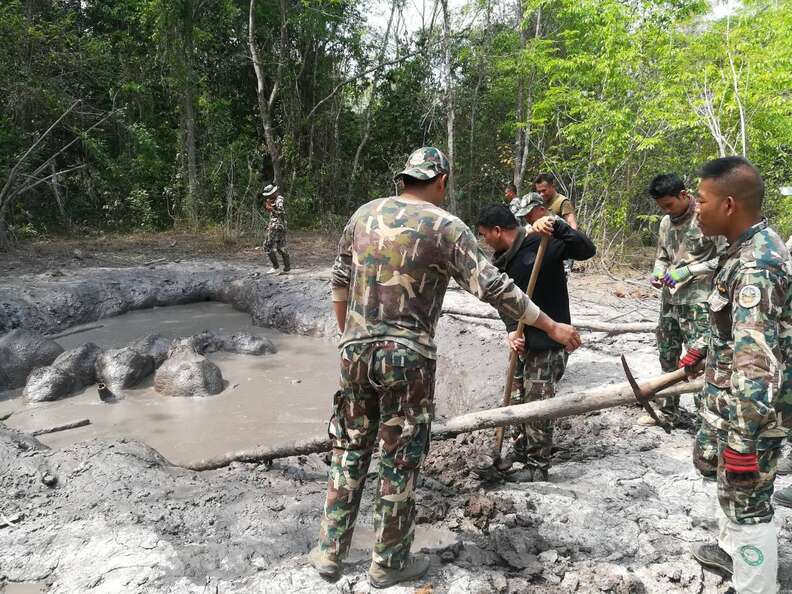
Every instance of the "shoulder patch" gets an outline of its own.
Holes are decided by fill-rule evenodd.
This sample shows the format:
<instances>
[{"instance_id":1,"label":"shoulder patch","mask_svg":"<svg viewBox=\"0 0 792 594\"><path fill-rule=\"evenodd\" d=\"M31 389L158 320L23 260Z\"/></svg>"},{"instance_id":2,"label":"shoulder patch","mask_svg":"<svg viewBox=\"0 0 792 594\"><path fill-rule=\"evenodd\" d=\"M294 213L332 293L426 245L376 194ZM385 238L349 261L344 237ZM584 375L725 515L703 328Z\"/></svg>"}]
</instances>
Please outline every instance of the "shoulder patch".
<instances>
[{"instance_id":1,"label":"shoulder patch","mask_svg":"<svg viewBox=\"0 0 792 594\"><path fill-rule=\"evenodd\" d=\"M748 285L741 288L738 297L738 302L740 306L748 309L756 306L761 301L761 292L758 286L754 285Z\"/></svg>"}]
</instances>

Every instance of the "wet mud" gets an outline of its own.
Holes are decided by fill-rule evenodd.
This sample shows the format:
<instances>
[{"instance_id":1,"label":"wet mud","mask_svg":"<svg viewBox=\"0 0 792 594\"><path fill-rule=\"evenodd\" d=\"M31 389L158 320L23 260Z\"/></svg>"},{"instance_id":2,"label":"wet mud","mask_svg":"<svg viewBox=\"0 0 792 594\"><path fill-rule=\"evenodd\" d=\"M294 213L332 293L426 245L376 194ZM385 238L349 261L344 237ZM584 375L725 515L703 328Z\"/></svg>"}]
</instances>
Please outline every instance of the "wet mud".
<instances>
[{"instance_id":1,"label":"wet mud","mask_svg":"<svg viewBox=\"0 0 792 594\"><path fill-rule=\"evenodd\" d=\"M335 585L322 581L307 564L307 554L316 537L324 493L327 466L325 456L313 455L278 460L270 465L240 464L198 474L170 464L166 434L160 447L117 429L99 438L45 443L9 427L18 422L16 412L0 429L0 583L42 583L52 592L317 592L363 593L372 591L366 579L372 534L371 515L376 477L369 475L353 550L343 576ZM529 482L520 470L495 482L482 482L471 473L470 460L492 448L493 431L483 431L433 443L418 490L416 546L431 555L432 569L422 581L385 590L390 593L427 592L444 593L603 592L634 593L727 593L730 583L724 576L702 570L687 552L691 542L715 538L715 497L702 483L691 465L691 425L665 435L660 429L635 426L638 407L623 407L557 421L553 465L548 482ZM135 300L124 292L147 271L106 272L101 287L89 270L75 271L61 288L49 279L31 278L22 297L11 291L21 280L0 281L0 321L53 332L75 322L104 322L99 300L90 301L72 319L56 320L86 290L108 295L116 314L143 304L182 302L186 295L215 298L251 315L252 321L290 332L319 336L313 362L327 349L330 379L319 382L320 397L328 399L335 385L332 328L327 299L327 269L317 269L289 279L257 277L255 267L217 265L203 272L197 264L162 293L161 276L139 283ZM502 393L506 358L499 321L443 316L438 329L438 411L442 417L497 405ZM638 377L659 371L652 335L608 336L588 333L585 348L572 355L560 393L623 380L618 355L626 353ZM651 321L657 306L650 293L618 296L603 278L572 275L573 317L620 321ZM792 537L792 513L778 509L781 591L792 592L792 551L783 545ZM177 409L161 428L183 436L191 430L187 412ZM310 420L309 405L301 401L288 408L291 422ZM304 381L320 370L313 365L299 372L285 364L279 374ZM455 289L447 303L468 308L485 307ZM229 394L222 412L235 416ZM80 404L81 395L53 404ZM245 419L238 415L220 439ZM199 402L223 402L224 393ZM290 348L280 343L278 357ZM71 335L78 343L89 336Z\"/></svg>"},{"instance_id":2,"label":"wet mud","mask_svg":"<svg viewBox=\"0 0 792 594\"><path fill-rule=\"evenodd\" d=\"M51 447L63 447L82 440L95 438L110 439L120 437L139 440L153 447L171 461L183 462L262 445L272 445L291 439L307 438L322 432L326 426L332 391L328 388L337 382L337 351L331 343L319 338L286 334L274 329L252 327L249 315L222 303L203 302L195 304L139 310L101 321L101 327L72 334L57 341L67 350L91 341L103 348L121 347L144 335L156 332L167 338L190 336L206 330L218 333L250 332L269 338L276 345L277 353L259 356L220 352L208 356L222 371L226 387L220 394L205 398L170 398L156 393L152 385L153 374L137 387L124 390L123 399L107 405L99 399L96 384L70 397L53 402L27 403L20 397L0 402L0 413L16 412L7 422L8 427L28 432L82 418L90 418L91 424L82 428L41 436L41 442Z\"/></svg>"}]
</instances>

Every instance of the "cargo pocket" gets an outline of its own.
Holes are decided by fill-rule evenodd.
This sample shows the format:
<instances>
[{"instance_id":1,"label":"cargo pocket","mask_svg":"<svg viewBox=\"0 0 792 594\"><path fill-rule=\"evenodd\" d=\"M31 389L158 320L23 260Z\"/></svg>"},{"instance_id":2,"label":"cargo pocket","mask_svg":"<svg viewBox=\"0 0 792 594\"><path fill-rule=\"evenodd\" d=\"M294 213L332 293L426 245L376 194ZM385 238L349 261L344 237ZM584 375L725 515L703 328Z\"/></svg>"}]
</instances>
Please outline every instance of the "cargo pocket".
<instances>
[{"instance_id":1,"label":"cargo pocket","mask_svg":"<svg viewBox=\"0 0 792 594\"><path fill-rule=\"evenodd\" d=\"M405 407L395 419L399 419L401 427L401 433L396 443L394 454L394 465L401 470L409 470L419 468L428 452L429 446L433 413L431 406L423 406L419 407Z\"/></svg>"},{"instance_id":2,"label":"cargo pocket","mask_svg":"<svg viewBox=\"0 0 792 594\"><path fill-rule=\"evenodd\" d=\"M334 447L338 447L342 443L347 441L343 412L343 392L339 389L334 395L333 399L332 414L328 426L328 434L333 443Z\"/></svg>"}]
</instances>

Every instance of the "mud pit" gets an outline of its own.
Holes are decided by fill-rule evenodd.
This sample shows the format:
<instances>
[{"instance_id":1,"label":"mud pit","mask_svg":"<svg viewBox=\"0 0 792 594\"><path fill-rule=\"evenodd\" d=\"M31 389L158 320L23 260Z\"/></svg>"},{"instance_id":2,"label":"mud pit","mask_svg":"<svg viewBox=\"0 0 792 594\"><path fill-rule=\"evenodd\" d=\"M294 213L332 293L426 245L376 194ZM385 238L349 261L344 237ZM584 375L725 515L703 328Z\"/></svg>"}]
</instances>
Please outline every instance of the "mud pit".
<instances>
[{"instance_id":1,"label":"mud pit","mask_svg":"<svg viewBox=\"0 0 792 594\"><path fill-rule=\"evenodd\" d=\"M158 333L168 338L189 336L205 330L228 333L247 331L270 338L279 352L260 356L213 352L208 356L222 371L226 386L220 394L205 398L169 398L156 393L152 386L153 374L139 386L125 390L123 399L111 405L101 402L95 385L80 391L75 396L53 402L25 403L20 397L0 402L0 414L16 411L7 424L12 428L27 432L83 418L91 419L91 426L41 436L40 441L51 447L62 447L89 438L125 438L143 441L174 462L183 462L264 444L271 445L291 439L305 439L325 429L332 392L327 388L337 381L337 350L323 339L280 333L276 329L252 328L249 315L224 304L205 302L194 304L135 311L99 322L102 327L57 339L66 350L91 341L103 348L119 348L144 335Z\"/></svg>"},{"instance_id":2,"label":"mud pit","mask_svg":"<svg viewBox=\"0 0 792 594\"><path fill-rule=\"evenodd\" d=\"M353 553L343 578L336 585L321 581L307 565L306 554L315 540L327 469L322 456L294 457L266 465L240 464L199 474L170 465L168 458L140 441L116 437L85 440L51 450L37 440L0 426L0 581L46 584L54 592L366 592L374 480L368 480ZM388 590L405 594L430 583L435 593L522 592L726 592L729 584L719 575L702 571L686 552L690 542L714 537L713 503L690 464L691 432L677 429L668 437L660 429L635 427L638 408L621 408L558 421L554 466L548 482L521 483L519 473L502 484L481 484L470 475L467 462L492 443L492 432L481 432L433 443L418 493L419 509L416 546L431 552L434 566L424 581ZM215 299L249 313L255 323L302 334L331 337L326 269L312 269L285 279L263 277L255 266L197 262L171 267L67 271L63 276L17 277L0 281L0 332L20 325L49 333L141 307ZM438 413L446 415L495 406L502 390L505 356L500 323L445 315L439 327ZM562 392L623 379L617 356L625 352L639 376L658 372L652 335L607 336L586 333L587 346L571 357ZM573 318L639 322L653 318L657 303L647 294L615 296L608 280L588 275L572 276ZM781 591L792 592L791 514L778 509ZM451 291L447 303L469 309L483 307L459 291ZM320 396L328 399L336 383L332 360L333 383L321 385ZM191 430L182 418L176 434ZM79 403L80 395L55 404ZM330 339L317 348L333 350Z\"/></svg>"}]
</instances>

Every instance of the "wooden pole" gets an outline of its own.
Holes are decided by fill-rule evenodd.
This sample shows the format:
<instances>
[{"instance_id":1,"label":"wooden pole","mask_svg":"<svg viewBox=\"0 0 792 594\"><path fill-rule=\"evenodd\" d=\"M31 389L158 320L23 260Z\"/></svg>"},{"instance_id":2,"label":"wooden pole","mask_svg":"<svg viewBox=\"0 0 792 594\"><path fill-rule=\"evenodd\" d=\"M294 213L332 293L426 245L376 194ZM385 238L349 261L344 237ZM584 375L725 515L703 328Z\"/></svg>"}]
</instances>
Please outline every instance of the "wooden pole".
<instances>
[{"instance_id":1,"label":"wooden pole","mask_svg":"<svg viewBox=\"0 0 792 594\"><path fill-rule=\"evenodd\" d=\"M543 235L540 241L540 243L531 273L526 291L526 294L530 299L533 295L544 256L550 239L548 235ZM511 395L514 375L518 360L518 352L510 349L510 353L509 364L505 384L503 399L503 406L509 406L511 402ZM500 427L496 430L495 443L495 458L499 459L504 436L504 428ZM523 336L524 326L524 322L520 320L516 331L518 336Z\"/></svg>"},{"instance_id":2,"label":"wooden pole","mask_svg":"<svg viewBox=\"0 0 792 594\"><path fill-rule=\"evenodd\" d=\"M80 419L80 420L33 431L30 435L37 436L52 433L63 431L88 425L90 424L90 419Z\"/></svg>"},{"instance_id":3,"label":"wooden pole","mask_svg":"<svg viewBox=\"0 0 792 594\"><path fill-rule=\"evenodd\" d=\"M589 321L573 320L572 324L579 330L595 332L602 332L612 335L630 333L654 333L657 327L657 322L612 323L596 321ZM501 319L496 312L481 313L454 308L442 308L442 314L446 314L463 316L475 318L490 319L494 321Z\"/></svg>"},{"instance_id":4,"label":"wooden pole","mask_svg":"<svg viewBox=\"0 0 792 594\"><path fill-rule=\"evenodd\" d=\"M445 422L433 423L432 439L445 439L462 433L535 421L572 416L623 405L636 404L636 398L628 382L596 388L575 394L556 397L548 400L537 401L471 413L454 417ZM308 439L230 453L177 465L192 470L200 471L220 468L235 462L260 463L291 456L325 452L331 450L331 442L325 434ZM652 399L700 391L703 387L703 379L690 382L683 382L654 395Z\"/></svg>"}]
</instances>

